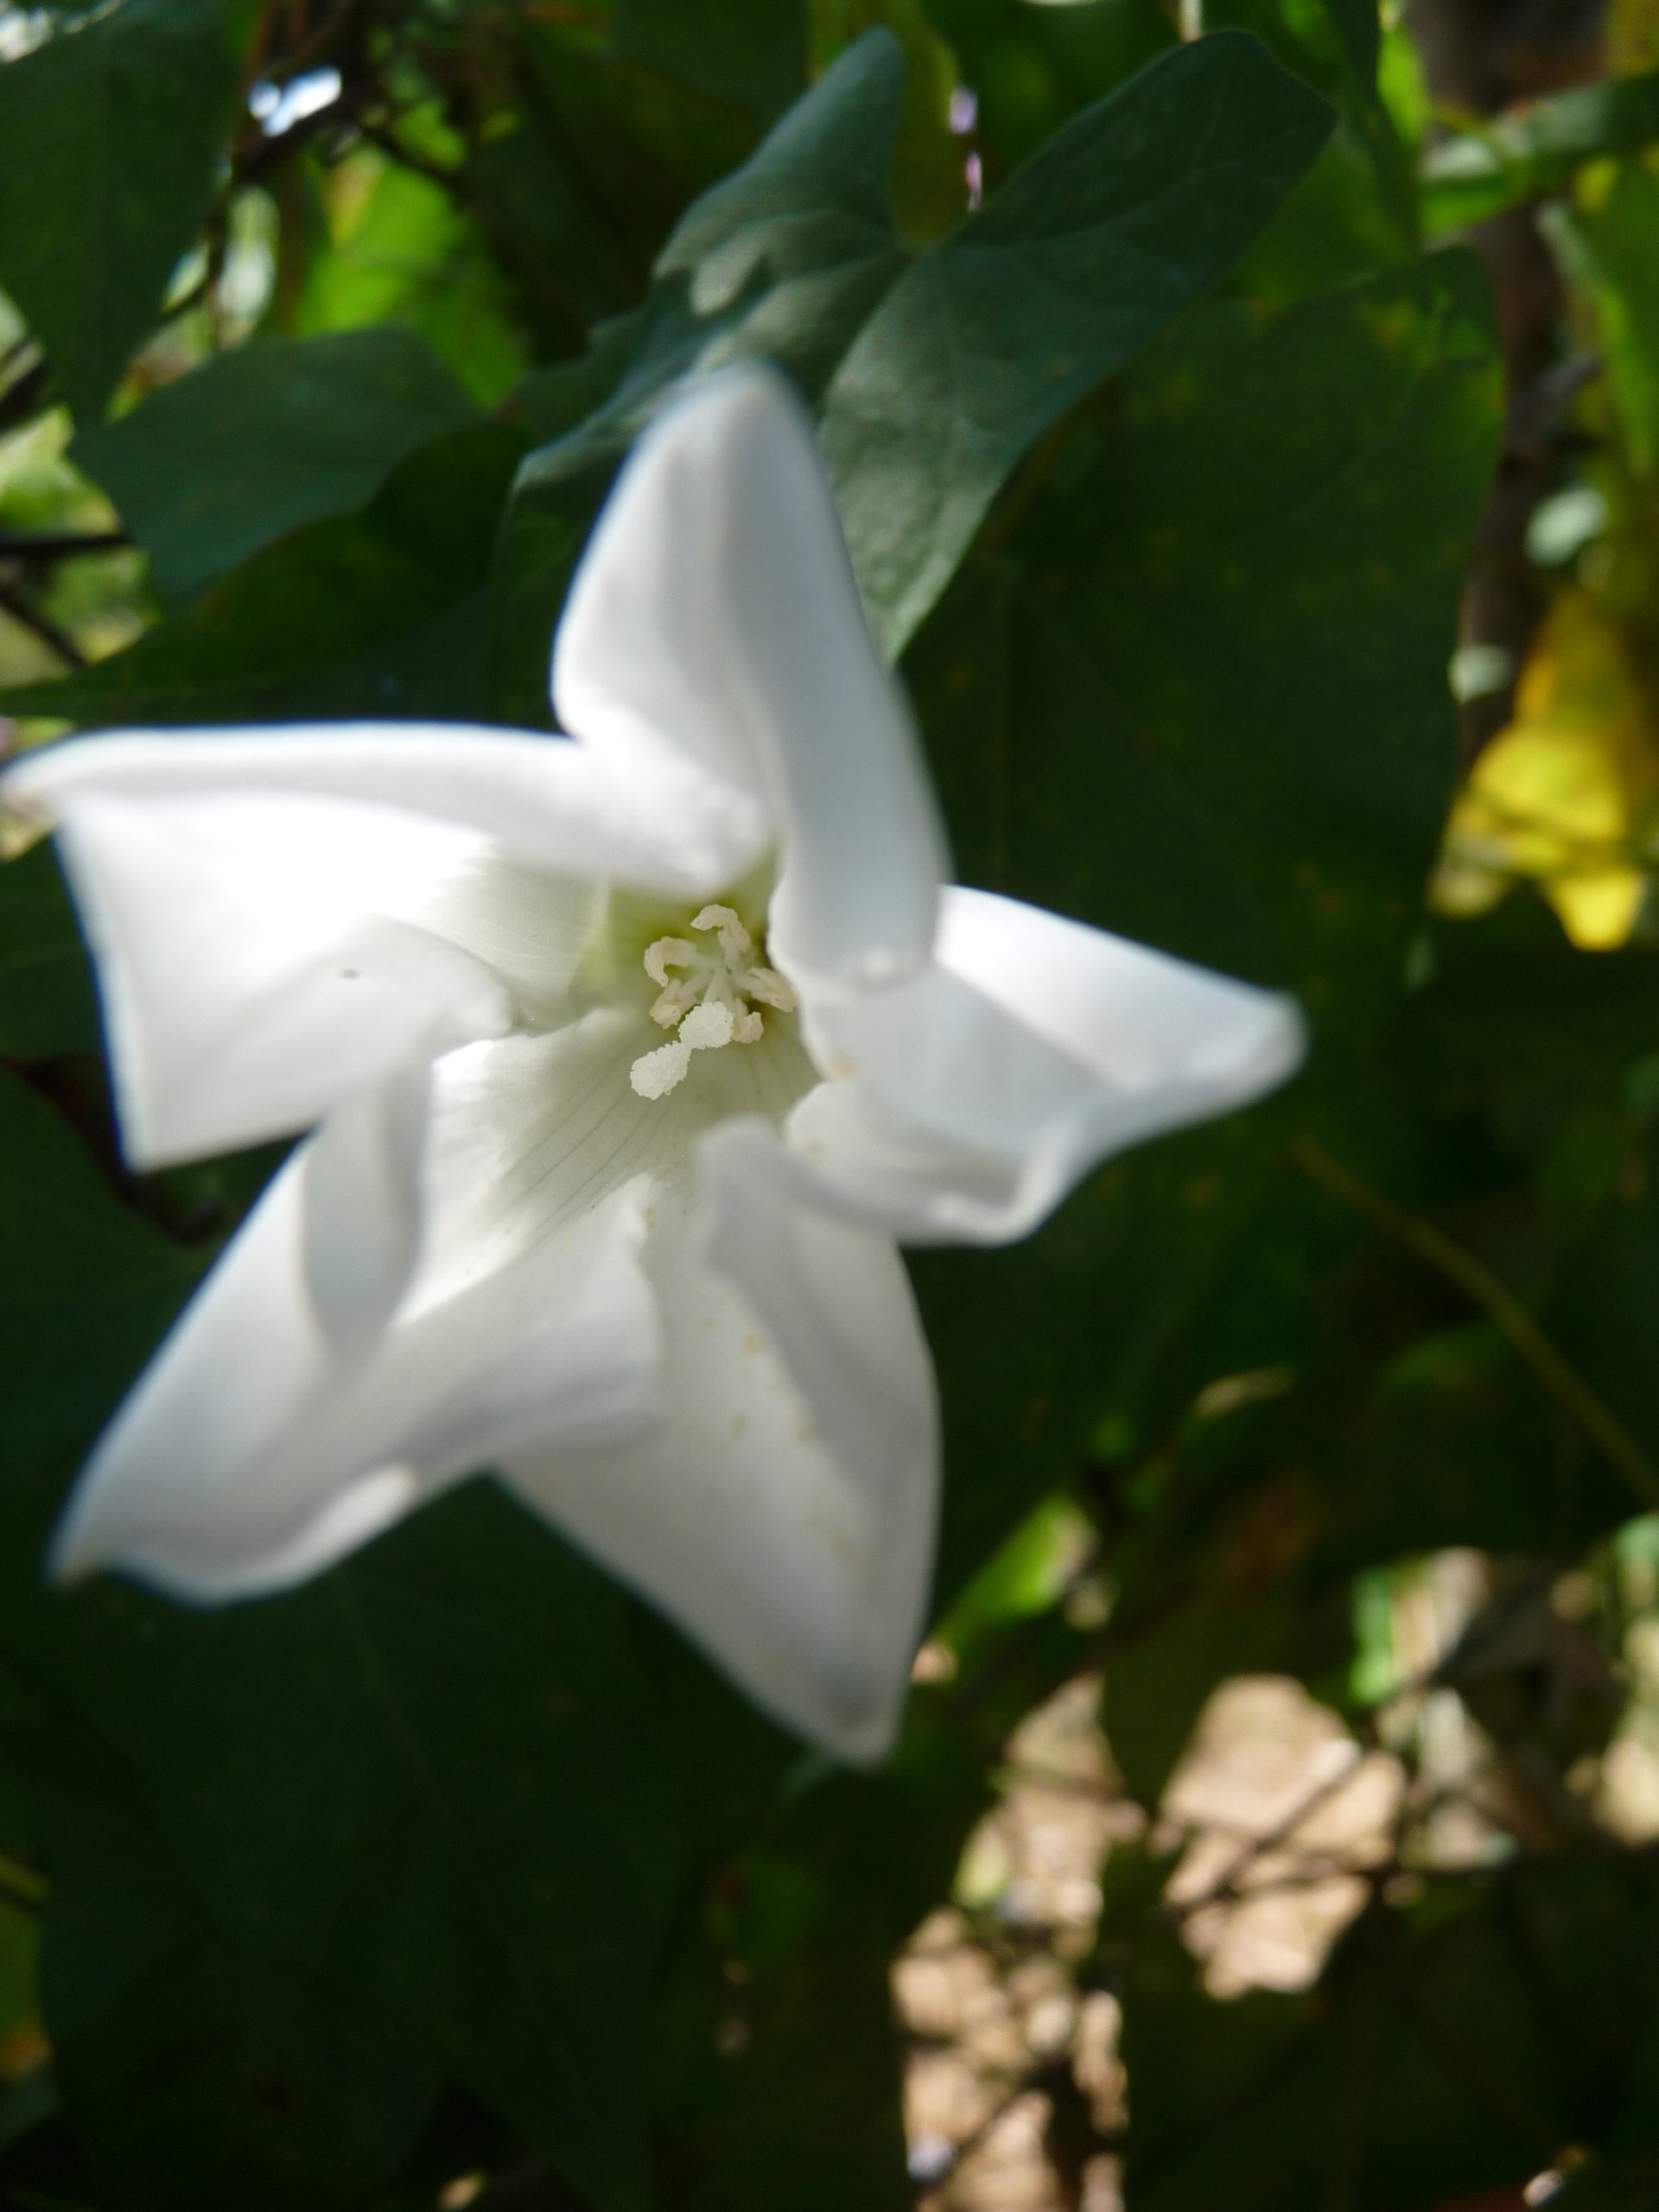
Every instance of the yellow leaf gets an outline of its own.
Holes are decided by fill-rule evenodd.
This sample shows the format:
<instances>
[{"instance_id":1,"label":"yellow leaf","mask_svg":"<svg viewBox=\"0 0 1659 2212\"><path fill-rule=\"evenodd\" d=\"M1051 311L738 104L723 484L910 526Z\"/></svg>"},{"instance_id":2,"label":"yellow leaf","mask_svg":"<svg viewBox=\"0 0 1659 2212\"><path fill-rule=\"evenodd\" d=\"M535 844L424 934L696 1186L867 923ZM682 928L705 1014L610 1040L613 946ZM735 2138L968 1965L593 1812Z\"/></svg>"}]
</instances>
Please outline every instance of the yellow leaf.
<instances>
[{"instance_id":1,"label":"yellow leaf","mask_svg":"<svg viewBox=\"0 0 1659 2212\"><path fill-rule=\"evenodd\" d=\"M1433 896L1440 912L1467 914L1491 906L1519 877L1537 880L1573 943L1596 950L1622 944L1635 924L1648 886L1646 830L1659 798L1659 747L1646 702L1618 630L1587 594L1572 591L1557 599L1529 657L1517 690L1515 720L1483 753L1455 806Z\"/></svg>"}]
</instances>

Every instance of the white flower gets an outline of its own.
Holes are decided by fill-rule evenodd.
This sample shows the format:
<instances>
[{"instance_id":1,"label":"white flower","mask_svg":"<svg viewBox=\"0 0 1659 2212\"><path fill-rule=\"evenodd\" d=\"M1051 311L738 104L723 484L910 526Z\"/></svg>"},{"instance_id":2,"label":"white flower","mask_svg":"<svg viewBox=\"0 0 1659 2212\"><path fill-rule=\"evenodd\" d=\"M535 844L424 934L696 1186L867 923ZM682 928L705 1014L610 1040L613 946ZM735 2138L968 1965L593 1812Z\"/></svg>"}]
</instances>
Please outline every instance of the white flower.
<instances>
[{"instance_id":1,"label":"white flower","mask_svg":"<svg viewBox=\"0 0 1659 2212\"><path fill-rule=\"evenodd\" d=\"M1006 899L942 885L943 842L903 705L871 648L810 429L779 379L750 367L703 383L645 435L604 512L573 586L554 652L553 700L569 740L455 726L359 726L88 737L25 756L0 786L8 810L54 825L99 968L124 1147L146 1168L309 1128L102 1440L66 1513L54 1557L65 1574L113 1564L190 1598L219 1599L296 1583L480 1467L659 1605L774 1715L851 1758L876 1757L891 1740L929 1590L939 1450L932 1370L895 1240L1000 1243L1031 1230L1091 1166L1126 1144L1252 1098L1296 1064L1301 1028L1289 1002Z\"/></svg>"}]
</instances>

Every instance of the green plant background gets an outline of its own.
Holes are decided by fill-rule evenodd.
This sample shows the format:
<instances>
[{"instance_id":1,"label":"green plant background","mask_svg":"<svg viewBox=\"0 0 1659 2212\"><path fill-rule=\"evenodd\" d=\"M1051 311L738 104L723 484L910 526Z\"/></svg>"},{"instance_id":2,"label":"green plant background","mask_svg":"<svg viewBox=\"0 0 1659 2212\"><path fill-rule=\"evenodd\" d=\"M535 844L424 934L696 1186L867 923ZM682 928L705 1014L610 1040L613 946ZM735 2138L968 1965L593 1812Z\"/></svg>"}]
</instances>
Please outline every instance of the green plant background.
<instances>
[{"instance_id":1,"label":"green plant background","mask_svg":"<svg viewBox=\"0 0 1659 2212\"><path fill-rule=\"evenodd\" d=\"M899 1751L875 1774L842 1772L756 1719L667 1628L480 1480L297 1595L197 1614L108 1580L64 1595L39 1570L50 1520L88 1444L274 1164L271 1153L132 1180L117 1166L87 967L49 849L0 874L0 2206L60 2212L533 2207L546 2212L1013 2212L971 2189L974 2142L906 2147L902 2080L927 2039L893 1996L894 1961L941 1910L1000 1971L1037 1957L1120 2024L1128 2101L1088 2098L1064 2047L1007 2057L995 2094L1036 2114L1035 2205L1134 2212L1518 2212L1529 2183L1578 2212L1659 2202L1659 77L1635 0L1528 104L1460 105L1370 0L130 0L53 5L0 12L0 709L19 745L69 728L373 715L548 723L548 642L582 542L629 441L675 380L748 353L780 362L812 404L874 628L915 699L963 876L1299 995L1315 1038L1306 1074L1266 1106L1113 1162L1026 1245L914 1261L947 1410L948 1491L933 1630ZM1163 1805L1221 1687L1294 1682L1398 1793L1349 1879L1344 1930L1293 1985L1221 1991L1167 1890L1182 1835ZM1090 1910L1065 1942L970 1872L1022 1722L1080 1681L1103 1731L1115 1826ZM1529 356L1494 240L1523 232L1554 283ZM1406 1631L1452 1560L1468 1598L1426 1658ZM1258 1834L1205 1903L1224 1917L1281 1837Z\"/></svg>"}]
</instances>

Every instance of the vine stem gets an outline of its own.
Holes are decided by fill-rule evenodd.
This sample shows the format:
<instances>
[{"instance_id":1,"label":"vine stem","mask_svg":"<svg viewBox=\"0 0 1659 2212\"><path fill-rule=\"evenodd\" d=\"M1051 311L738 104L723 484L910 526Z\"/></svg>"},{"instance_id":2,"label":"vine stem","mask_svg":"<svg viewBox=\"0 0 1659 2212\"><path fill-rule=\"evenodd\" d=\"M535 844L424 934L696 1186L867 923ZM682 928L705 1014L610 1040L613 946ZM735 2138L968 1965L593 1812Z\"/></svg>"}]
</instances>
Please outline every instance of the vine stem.
<instances>
[{"instance_id":1,"label":"vine stem","mask_svg":"<svg viewBox=\"0 0 1659 2212\"><path fill-rule=\"evenodd\" d=\"M1557 1350L1519 1300L1479 1260L1433 1224L1412 1214L1342 1165L1313 1139L1304 1135L1293 1141L1291 1154L1300 1169L1334 1198L1369 1220L1457 1286L1488 1318L1544 1388L1573 1418L1647 1508L1659 1510L1659 1470L1617 1414Z\"/></svg>"}]
</instances>

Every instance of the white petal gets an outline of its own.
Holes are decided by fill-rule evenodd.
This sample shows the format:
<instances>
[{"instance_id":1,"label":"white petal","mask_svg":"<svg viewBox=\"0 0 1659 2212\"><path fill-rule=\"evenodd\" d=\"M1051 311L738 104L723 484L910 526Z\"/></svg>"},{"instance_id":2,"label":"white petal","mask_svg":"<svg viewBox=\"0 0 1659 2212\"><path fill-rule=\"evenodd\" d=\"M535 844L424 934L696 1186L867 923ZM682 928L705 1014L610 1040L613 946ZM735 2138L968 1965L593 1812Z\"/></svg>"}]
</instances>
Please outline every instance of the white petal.
<instances>
[{"instance_id":1,"label":"white petal","mask_svg":"<svg viewBox=\"0 0 1659 2212\"><path fill-rule=\"evenodd\" d=\"M614 880L649 891L696 896L733 882L759 857L765 837L709 798L688 810L649 779L635 779L564 739L466 726L362 723L183 733L132 732L68 741L29 753L0 777L0 807L50 825L76 794L157 798L165 793L279 792L360 801L480 831L510 857L525 865L586 880Z\"/></svg>"},{"instance_id":2,"label":"white petal","mask_svg":"<svg viewBox=\"0 0 1659 2212\"><path fill-rule=\"evenodd\" d=\"M416 1061L380 1086L348 1099L331 1111L308 1147L303 1180L302 1252L305 1283L317 1323L338 1360L368 1353L402 1300L418 1258L423 1228L422 1172L432 1086L429 1065Z\"/></svg>"},{"instance_id":3,"label":"white petal","mask_svg":"<svg viewBox=\"0 0 1659 2212\"><path fill-rule=\"evenodd\" d=\"M854 1761L877 1758L892 1743L925 1611L932 1561L938 1452L932 1370L902 1264L889 1238L790 1198L791 1166L769 1130L728 1124L705 1144L710 1215L702 1222L687 1177L657 1188L643 1259L661 1304L667 1420L629 1445L585 1454L544 1451L508 1459L509 1480L533 1504L673 1618L751 1696L787 1725Z\"/></svg>"},{"instance_id":4,"label":"white petal","mask_svg":"<svg viewBox=\"0 0 1659 2212\"><path fill-rule=\"evenodd\" d=\"M780 378L751 365L722 371L672 404L641 440L606 506L572 587L556 644L553 686L559 718L601 761L642 785L700 791L715 778L763 836L768 823L782 836L785 867L772 903L772 950L792 974L849 980L906 973L923 959L932 939L944 844L907 714L869 639L832 503L805 416Z\"/></svg>"},{"instance_id":5,"label":"white petal","mask_svg":"<svg viewBox=\"0 0 1659 2212\"><path fill-rule=\"evenodd\" d=\"M1230 1110L1278 1084L1298 1065L1305 1046L1300 1018L1291 1001L1009 899L953 887L945 895L936 965L910 984L854 998L806 1002L813 1053L832 1077L804 1099L789 1122L791 1144L822 1185L861 1217L883 1223L907 1242L1004 1243L1029 1233L1095 1164L1145 1138Z\"/></svg>"},{"instance_id":6,"label":"white petal","mask_svg":"<svg viewBox=\"0 0 1659 2212\"><path fill-rule=\"evenodd\" d=\"M523 928L546 944L546 975L574 969L594 903L587 887L507 868L479 834L393 810L276 792L111 794L82 790L63 800L59 834L65 863L98 966L124 1147L144 1166L218 1152L301 1128L410 1058L426 1058L513 1026L517 1005L512 937L499 925L503 906L524 908Z\"/></svg>"},{"instance_id":7,"label":"white petal","mask_svg":"<svg viewBox=\"0 0 1659 2212\"><path fill-rule=\"evenodd\" d=\"M529 1438L578 1450L629 1433L657 1414L659 1351L653 1300L635 1255L642 1230L640 1185L578 1120L563 1157L547 1130L547 1100L521 1082L524 1052L539 1051L538 1071L582 1100L584 1077L601 1058L617 1079L615 1039L575 1027L555 1038L474 1047L435 1067L418 1161L412 1161L407 1095L344 1130L331 1123L282 1171L120 1413L83 1476L55 1547L60 1572L116 1564L188 1596L217 1599L278 1587L318 1571L421 1500ZM504 1237L499 1188L486 1175L492 1160L508 1180L530 1162L534 1182ZM530 1099L539 1118L526 1128L520 1109Z\"/></svg>"}]
</instances>

